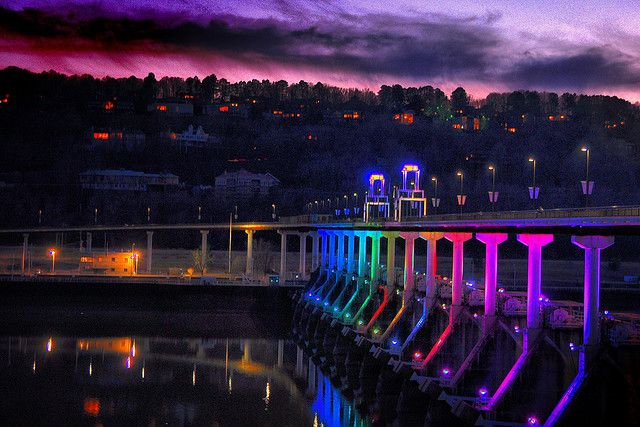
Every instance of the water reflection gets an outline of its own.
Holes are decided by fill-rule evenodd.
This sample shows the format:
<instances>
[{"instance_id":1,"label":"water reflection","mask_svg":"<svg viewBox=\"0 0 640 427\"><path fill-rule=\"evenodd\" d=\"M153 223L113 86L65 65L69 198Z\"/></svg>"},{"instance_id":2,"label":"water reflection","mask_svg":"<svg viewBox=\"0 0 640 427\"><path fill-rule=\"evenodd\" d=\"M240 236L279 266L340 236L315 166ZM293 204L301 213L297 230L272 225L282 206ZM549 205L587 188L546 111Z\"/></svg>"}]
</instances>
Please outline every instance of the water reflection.
<instances>
[{"instance_id":1,"label":"water reflection","mask_svg":"<svg viewBox=\"0 0 640 427\"><path fill-rule=\"evenodd\" d=\"M8 337L0 338L0 351L6 355L6 363L0 369L0 416L6 423L16 425L64 424L97 425L144 425L283 426L367 426L368 422L355 409L350 401L346 400L321 371L293 342L287 340L245 339L180 339L137 337Z\"/></svg>"}]
</instances>

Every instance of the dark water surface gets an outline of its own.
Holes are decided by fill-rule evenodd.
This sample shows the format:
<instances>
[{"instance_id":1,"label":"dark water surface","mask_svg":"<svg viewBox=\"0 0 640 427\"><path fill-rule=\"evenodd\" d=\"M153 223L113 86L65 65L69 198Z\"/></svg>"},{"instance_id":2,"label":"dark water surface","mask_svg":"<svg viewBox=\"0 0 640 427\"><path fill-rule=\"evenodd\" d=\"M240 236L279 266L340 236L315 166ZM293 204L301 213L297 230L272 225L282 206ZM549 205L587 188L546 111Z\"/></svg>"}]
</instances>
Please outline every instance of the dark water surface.
<instances>
[{"instance_id":1,"label":"dark water surface","mask_svg":"<svg viewBox=\"0 0 640 427\"><path fill-rule=\"evenodd\" d=\"M246 309L215 303L216 295L199 295L175 298L156 310L142 298L100 296L105 305L89 300L72 305L52 304L14 294L0 302L0 425L207 426L364 426L369 425L294 342L289 339L290 309L283 298L275 302L281 309L263 311L255 309L258 296L247 298ZM129 303L118 309L118 297ZM274 304L273 296L268 296L267 302Z\"/></svg>"}]
</instances>

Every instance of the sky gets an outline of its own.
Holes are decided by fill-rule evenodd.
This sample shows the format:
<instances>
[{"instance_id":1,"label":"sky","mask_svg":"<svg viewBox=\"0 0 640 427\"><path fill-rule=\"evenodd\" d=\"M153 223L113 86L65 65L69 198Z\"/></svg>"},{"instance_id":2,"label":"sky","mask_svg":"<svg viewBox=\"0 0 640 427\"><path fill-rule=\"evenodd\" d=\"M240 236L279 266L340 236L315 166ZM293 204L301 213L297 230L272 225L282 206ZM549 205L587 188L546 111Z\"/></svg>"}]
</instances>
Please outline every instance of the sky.
<instances>
[{"instance_id":1,"label":"sky","mask_svg":"<svg viewBox=\"0 0 640 427\"><path fill-rule=\"evenodd\" d=\"M377 91L380 85L400 83L405 86L437 85L448 93L462 85L474 98L483 98L488 92L526 89L531 90L616 95L636 102L640 101L640 17L635 0L501 0L438 0L405 0L383 1L349 0L125 0L1 0L0 5L0 67L13 65L36 71L53 70L70 74L123 77L145 76L151 71L157 76L204 77L212 73L232 81L256 79L321 82L339 86L368 88Z\"/></svg>"}]
</instances>

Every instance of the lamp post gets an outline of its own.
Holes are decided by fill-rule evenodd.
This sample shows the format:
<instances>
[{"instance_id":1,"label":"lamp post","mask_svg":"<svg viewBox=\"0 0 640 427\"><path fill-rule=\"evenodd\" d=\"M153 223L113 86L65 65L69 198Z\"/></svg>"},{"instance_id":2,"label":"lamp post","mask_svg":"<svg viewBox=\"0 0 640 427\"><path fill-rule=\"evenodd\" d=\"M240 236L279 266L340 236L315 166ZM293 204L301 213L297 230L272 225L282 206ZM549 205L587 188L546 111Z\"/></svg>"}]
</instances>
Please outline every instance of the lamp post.
<instances>
[{"instance_id":1,"label":"lamp post","mask_svg":"<svg viewBox=\"0 0 640 427\"><path fill-rule=\"evenodd\" d=\"M458 204L460 207L460 214L464 213L463 212L463 208L465 204L466 200L466 195L463 194L463 189L464 175L462 171L458 171L456 175L461 178L460 179L460 194L458 194L457 199Z\"/></svg>"},{"instance_id":2,"label":"lamp post","mask_svg":"<svg viewBox=\"0 0 640 427\"><path fill-rule=\"evenodd\" d=\"M358 214L358 206L359 208L358 201L358 193L356 192L354 192L355 201L354 210L354 216L357 216Z\"/></svg>"},{"instance_id":3,"label":"lamp post","mask_svg":"<svg viewBox=\"0 0 640 427\"><path fill-rule=\"evenodd\" d=\"M49 254L52 258L52 264L51 273L54 274L55 272L55 263L56 251L53 249L52 248L49 252Z\"/></svg>"},{"instance_id":4,"label":"lamp post","mask_svg":"<svg viewBox=\"0 0 640 427\"><path fill-rule=\"evenodd\" d=\"M38 224L41 225L42 219L42 209L39 209L38 212Z\"/></svg>"},{"instance_id":5,"label":"lamp post","mask_svg":"<svg viewBox=\"0 0 640 427\"><path fill-rule=\"evenodd\" d=\"M585 207L588 207L589 203L589 197L592 193L594 184L589 178L590 166L590 148L585 146L581 148L581 151L585 153L586 157L586 173L585 180L581 181L583 194L585 197Z\"/></svg>"},{"instance_id":6,"label":"lamp post","mask_svg":"<svg viewBox=\"0 0 640 427\"><path fill-rule=\"evenodd\" d=\"M489 165L488 169L492 174L492 185L491 190L489 193L489 197L492 208L492 211L495 211L495 205L497 202L498 197L498 193L495 191L496 169L494 165Z\"/></svg>"},{"instance_id":7,"label":"lamp post","mask_svg":"<svg viewBox=\"0 0 640 427\"><path fill-rule=\"evenodd\" d=\"M439 209L440 200L438 197L438 178L434 175L431 179L434 184L434 196L431 200L434 208L437 214L438 207Z\"/></svg>"},{"instance_id":8,"label":"lamp post","mask_svg":"<svg viewBox=\"0 0 640 427\"><path fill-rule=\"evenodd\" d=\"M276 218L276 205L274 204L272 204L272 218L275 222Z\"/></svg>"},{"instance_id":9,"label":"lamp post","mask_svg":"<svg viewBox=\"0 0 640 427\"><path fill-rule=\"evenodd\" d=\"M349 197L346 195L344 195L343 198L345 201L345 206L344 211L345 217L347 216L349 201Z\"/></svg>"},{"instance_id":10,"label":"lamp post","mask_svg":"<svg viewBox=\"0 0 640 427\"><path fill-rule=\"evenodd\" d=\"M97 224L98 214L98 208L95 208L94 213L94 224Z\"/></svg>"},{"instance_id":11,"label":"lamp post","mask_svg":"<svg viewBox=\"0 0 640 427\"><path fill-rule=\"evenodd\" d=\"M537 200L539 195L539 187L536 186L536 174L537 162L535 158L531 157L527 160L532 164L533 167L532 172L533 173L532 178L532 185L533 186L529 187L529 191L530 199L533 201Z\"/></svg>"},{"instance_id":12,"label":"lamp post","mask_svg":"<svg viewBox=\"0 0 640 427\"><path fill-rule=\"evenodd\" d=\"M201 220L201 210L202 210L201 206L198 206L198 215L197 217L199 223Z\"/></svg>"},{"instance_id":13,"label":"lamp post","mask_svg":"<svg viewBox=\"0 0 640 427\"><path fill-rule=\"evenodd\" d=\"M150 220L151 212L151 208L149 207L147 207L147 221L149 224Z\"/></svg>"}]
</instances>

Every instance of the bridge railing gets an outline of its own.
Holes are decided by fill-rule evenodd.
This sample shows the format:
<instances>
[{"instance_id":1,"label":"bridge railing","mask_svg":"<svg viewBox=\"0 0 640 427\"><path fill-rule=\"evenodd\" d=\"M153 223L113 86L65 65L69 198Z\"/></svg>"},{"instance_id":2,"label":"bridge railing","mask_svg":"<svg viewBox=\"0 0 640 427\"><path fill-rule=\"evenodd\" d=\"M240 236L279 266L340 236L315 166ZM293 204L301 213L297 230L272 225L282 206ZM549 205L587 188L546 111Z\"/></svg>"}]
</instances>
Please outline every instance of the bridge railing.
<instances>
[{"instance_id":1,"label":"bridge railing","mask_svg":"<svg viewBox=\"0 0 640 427\"><path fill-rule=\"evenodd\" d=\"M541 209L533 210L518 210L491 212L478 212L429 215L421 218L417 217L403 218L403 222L434 222L488 220L514 220L537 219L554 219L623 217L640 217L640 206L606 206L602 207L576 208ZM302 223L361 222L359 218L336 217L330 214L311 214L282 218L283 223ZM369 221L370 224L383 224L387 222L394 222L393 219L382 219L378 218L374 221Z\"/></svg>"}]
</instances>

